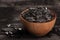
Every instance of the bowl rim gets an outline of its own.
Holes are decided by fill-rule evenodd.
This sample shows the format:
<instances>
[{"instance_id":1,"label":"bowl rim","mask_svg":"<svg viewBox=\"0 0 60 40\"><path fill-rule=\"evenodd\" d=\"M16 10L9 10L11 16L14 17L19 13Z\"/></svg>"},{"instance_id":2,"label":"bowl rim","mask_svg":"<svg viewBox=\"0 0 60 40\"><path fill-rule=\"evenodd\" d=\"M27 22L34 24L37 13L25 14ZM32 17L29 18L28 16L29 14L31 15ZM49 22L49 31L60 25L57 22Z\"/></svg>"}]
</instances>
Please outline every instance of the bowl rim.
<instances>
[{"instance_id":1,"label":"bowl rim","mask_svg":"<svg viewBox=\"0 0 60 40\"><path fill-rule=\"evenodd\" d=\"M52 13L50 14L54 15L53 19L49 21L45 22L32 22L25 20L22 16L23 14L29 10L30 9L25 9L25 10L21 12L19 17L25 21L25 22L32 23L48 23L56 19L57 18L56 13L52 10L50 9Z\"/></svg>"}]
</instances>

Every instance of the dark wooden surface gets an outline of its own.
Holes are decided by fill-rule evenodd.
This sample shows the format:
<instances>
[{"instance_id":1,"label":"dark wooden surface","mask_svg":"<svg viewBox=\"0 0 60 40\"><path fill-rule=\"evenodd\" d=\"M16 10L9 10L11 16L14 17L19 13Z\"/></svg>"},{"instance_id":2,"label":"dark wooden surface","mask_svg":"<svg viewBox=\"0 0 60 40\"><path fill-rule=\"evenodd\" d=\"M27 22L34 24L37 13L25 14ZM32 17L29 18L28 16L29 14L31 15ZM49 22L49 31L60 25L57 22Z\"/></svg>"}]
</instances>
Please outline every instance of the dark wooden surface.
<instances>
[{"instance_id":1,"label":"dark wooden surface","mask_svg":"<svg viewBox=\"0 0 60 40\"><path fill-rule=\"evenodd\" d=\"M5 33L1 31L2 28L7 28L7 26L6 25L11 23L21 23L19 22L19 18L18 18L20 13L20 14L23 10L22 11L23 7L22 8L18 7L18 8L15 8L15 7L0 7L0 40L60 40L60 36L58 36L58 35L52 32L48 33L46 36L43 37L37 37L29 33L27 31L23 30L20 31L20 34L19 37L18 36L15 36L15 37L11 37L8 35L8 36ZM54 9L54 6L52 6L52 9L56 12L57 15L57 20L56 23L54 27L60 27L60 11L57 11L57 10L60 10L55 7ZM20 8L20 9L19 8Z\"/></svg>"},{"instance_id":2,"label":"dark wooden surface","mask_svg":"<svg viewBox=\"0 0 60 40\"><path fill-rule=\"evenodd\" d=\"M21 5L19 6L24 5L54 5L55 3L55 1L53 0L45 0L47 1L43 0L0 0L0 7L3 6L3 7L6 6L4 7L10 6L12 6Z\"/></svg>"}]
</instances>

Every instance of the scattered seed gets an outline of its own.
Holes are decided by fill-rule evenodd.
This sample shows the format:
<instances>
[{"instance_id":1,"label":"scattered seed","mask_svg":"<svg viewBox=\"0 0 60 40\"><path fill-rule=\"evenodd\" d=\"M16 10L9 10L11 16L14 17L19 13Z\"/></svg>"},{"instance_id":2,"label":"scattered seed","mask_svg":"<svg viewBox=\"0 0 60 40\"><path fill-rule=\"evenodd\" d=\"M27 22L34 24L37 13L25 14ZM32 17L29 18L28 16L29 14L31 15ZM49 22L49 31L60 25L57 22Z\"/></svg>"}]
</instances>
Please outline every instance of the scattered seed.
<instances>
[{"instance_id":1,"label":"scattered seed","mask_svg":"<svg viewBox=\"0 0 60 40\"><path fill-rule=\"evenodd\" d=\"M4 33L8 35L10 33L6 32Z\"/></svg>"}]
</instances>

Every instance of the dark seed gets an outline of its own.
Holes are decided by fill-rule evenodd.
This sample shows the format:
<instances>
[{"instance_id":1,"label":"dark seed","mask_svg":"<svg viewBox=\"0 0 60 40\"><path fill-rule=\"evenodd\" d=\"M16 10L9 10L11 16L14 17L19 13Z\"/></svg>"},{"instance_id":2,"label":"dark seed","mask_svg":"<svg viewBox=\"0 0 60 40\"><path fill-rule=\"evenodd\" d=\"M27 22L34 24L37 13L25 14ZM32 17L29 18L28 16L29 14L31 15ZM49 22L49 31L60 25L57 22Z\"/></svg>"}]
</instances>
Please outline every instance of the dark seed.
<instances>
[{"instance_id":1,"label":"dark seed","mask_svg":"<svg viewBox=\"0 0 60 40\"><path fill-rule=\"evenodd\" d=\"M2 28L2 30L6 32L10 31L14 31L14 29L12 28Z\"/></svg>"},{"instance_id":2,"label":"dark seed","mask_svg":"<svg viewBox=\"0 0 60 40\"><path fill-rule=\"evenodd\" d=\"M52 20L53 17L50 10L46 7L37 7L33 8L29 8L29 12L28 10L27 13L25 13L23 17L28 21L33 22L46 22Z\"/></svg>"}]
</instances>

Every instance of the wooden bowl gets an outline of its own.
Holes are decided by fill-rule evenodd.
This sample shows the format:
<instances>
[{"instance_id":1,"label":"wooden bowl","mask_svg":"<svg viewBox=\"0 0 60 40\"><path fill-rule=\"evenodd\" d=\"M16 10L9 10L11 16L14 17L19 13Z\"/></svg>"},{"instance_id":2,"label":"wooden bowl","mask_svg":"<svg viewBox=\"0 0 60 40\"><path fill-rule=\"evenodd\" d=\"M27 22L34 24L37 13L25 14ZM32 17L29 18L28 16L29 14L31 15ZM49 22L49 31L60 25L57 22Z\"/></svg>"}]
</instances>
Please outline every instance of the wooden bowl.
<instances>
[{"instance_id":1,"label":"wooden bowl","mask_svg":"<svg viewBox=\"0 0 60 40\"><path fill-rule=\"evenodd\" d=\"M27 30L31 33L37 36L44 36L45 35L53 29L51 28L53 28L56 21L56 15L53 11L52 14L54 17L51 21L47 22L41 23L30 22L26 20L21 16L23 15L20 15L20 20L24 25ZM25 10L20 14L23 14L29 10L27 9Z\"/></svg>"}]
</instances>

